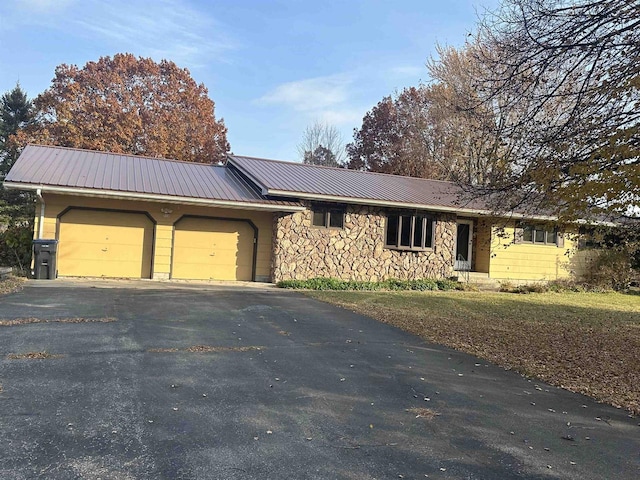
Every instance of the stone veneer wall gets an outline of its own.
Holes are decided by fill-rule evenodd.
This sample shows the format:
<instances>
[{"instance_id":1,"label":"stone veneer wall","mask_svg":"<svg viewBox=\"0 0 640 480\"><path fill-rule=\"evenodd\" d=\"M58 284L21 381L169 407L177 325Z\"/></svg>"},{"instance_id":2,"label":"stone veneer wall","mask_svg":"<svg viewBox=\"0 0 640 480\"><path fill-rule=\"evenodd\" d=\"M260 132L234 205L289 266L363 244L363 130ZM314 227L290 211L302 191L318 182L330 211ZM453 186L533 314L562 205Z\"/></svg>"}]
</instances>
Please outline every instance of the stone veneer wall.
<instances>
[{"instance_id":1,"label":"stone veneer wall","mask_svg":"<svg viewBox=\"0 0 640 480\"><path fill-rule=\"evenodd\" d=\"M392 250L384 248L386 215L384 210L376 207L358 206L347 206L343 229L326 229L312 226L312 213L311 209L291 214L274 213L272 275L272 282L293 279L307 279L317 277L328 277L350 280L380 281L391 278L404 279L441 278L453 275L456 234L456 214L438 214L434 235L434 249L418 252Z\"/></svg>"}]
</instances>

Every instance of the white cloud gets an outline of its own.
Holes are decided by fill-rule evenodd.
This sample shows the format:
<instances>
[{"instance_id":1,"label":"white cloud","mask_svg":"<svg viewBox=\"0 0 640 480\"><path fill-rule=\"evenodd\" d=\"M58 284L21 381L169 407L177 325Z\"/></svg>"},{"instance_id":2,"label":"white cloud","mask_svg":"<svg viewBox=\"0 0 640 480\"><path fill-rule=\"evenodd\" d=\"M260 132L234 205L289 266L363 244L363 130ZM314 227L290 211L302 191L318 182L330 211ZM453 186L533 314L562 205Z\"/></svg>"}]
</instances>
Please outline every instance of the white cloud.
<instances>
[{"instance_id":1,"label":"white cloud","mask_svg":"<svg viewBox=\"0 0 640 480\"><path fill-rule=\"evenodd\" d=\"M278 105L295 112L308 120L318 120L333 125L343 125L357 123L362 119L362 108L356 108L351 104L354 95L351 87L355 84L353 75L341 74L312 78L280 84L255 102L260 105Z\"/></svg>"},{"instance_id":2,"label":"white cloud","mask_svg":"<svg viewBox=\"0 0 640 480\"><path fill-rule=\"evenodd\" d=\"M72 0L23 0L17 3L16 13L21 12L13 21L35 28L53 28L67 35L90 38L92 42L103 43L101 50L109 53L128 52L156 60L169 59L182 67L197 68L214 61L229 62L228 54L239 47L238 43L227 34L228 29L206 12L192 7L187 0L161 0L147 1L115 0L97 2Z\"/></svg>"},{"instance_id":3,"label":"white cloud","mask_svg":"<svg viewBox=\"0 0 640 480\"><path fill-rule=\"evenodd\" d=\"M329 76L319 77L284 83L280 85L259 99L258 103L274 105L280 104L300 112L317 112L332 106L339 105L347 101L348 97L348 89L353 80L347 75L338 74Z\"/></svg>"},{"instance_id":4,"label":"white cloud","mask_svg":"<svg viewBox=\"0 0 640 480\"><path fill-rule=\"evenodd\" d=\"M129 2L121 0L101 3L99 8L93 9L88 15L78 16L74 23L88 34L101 36L106 40L116 45L120 51L128 51L144 56L150 56L157 60L164 58L172 60L181 66L198 67L213 60L226 61L226 54L238 47L236 43L223 33L225 29L209 15L202 11L196 10L181 0L159 0L150 3L142 2Z\"/></svg>"}]
</instances>

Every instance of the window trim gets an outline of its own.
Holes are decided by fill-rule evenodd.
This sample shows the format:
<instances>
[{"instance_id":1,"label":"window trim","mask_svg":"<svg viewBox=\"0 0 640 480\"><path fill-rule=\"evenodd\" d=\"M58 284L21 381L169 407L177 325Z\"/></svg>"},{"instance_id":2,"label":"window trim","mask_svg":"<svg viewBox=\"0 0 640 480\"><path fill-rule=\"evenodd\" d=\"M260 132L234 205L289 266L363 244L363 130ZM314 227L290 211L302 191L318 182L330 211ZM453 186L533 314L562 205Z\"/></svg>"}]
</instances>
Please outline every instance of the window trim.
<instances>
[{"instance_id":1,"label":"window trim","mask_svg":"<svg viewBox=\"0 0 640 480\"><path fill-rule=\"evenodd\" d=\"M345 208L338 207L318 206L313 206L310 208L311 212L311 227L319 229L342 230L344 229L345 217ZM341 226L331 226L331 212L339 212L341 219ZM314 222L314 217L316 213L322 213L323 215L324 221L323 225L316 225Z\"/></svg>"},{"instance_id":2,"label":"window trim","mask_svg":"<svg viewBox=\"0 0 640 480\"><path fill-rule=\"evenodd\" d=\"M434 237L435 233L436 217L428 213L413 213L403 212L391 213L386 213L386 218L384 236L384 248L389 250L421 252L428 251L433 251ZM402 235L402 217L411 217L411 223L409 236L410 246L401 245ZM388 244L388 236L390 217L397 217L397 227L396 240L395 244ZM414 243L415 241L415 231L416 221L419 216L425 219L422 224L422 242L423 246L416 247ZM431 226L430 230L431 236L426 235L429 231L429 226Z\"/></svg>"},{"instance_id":3,"label":"window trim","mask_svg":"<svg viewBox=\"0 0 640 480\"><path fill-rule=\"evenodd\" d=\"M529 224L522 223L516 229L516 235L517 243L532 245L547 246L553 246L557 247L560 246L559 241L561 234L556 226L551 229L543 225ZM536 241L536 234L539 232L544 232L544 241ZM531 240L524 240L524 232L529 229L531 230ZM554 241L549 243L548 239L549 233L553 234Z\"/></svg>"}]
</instances>

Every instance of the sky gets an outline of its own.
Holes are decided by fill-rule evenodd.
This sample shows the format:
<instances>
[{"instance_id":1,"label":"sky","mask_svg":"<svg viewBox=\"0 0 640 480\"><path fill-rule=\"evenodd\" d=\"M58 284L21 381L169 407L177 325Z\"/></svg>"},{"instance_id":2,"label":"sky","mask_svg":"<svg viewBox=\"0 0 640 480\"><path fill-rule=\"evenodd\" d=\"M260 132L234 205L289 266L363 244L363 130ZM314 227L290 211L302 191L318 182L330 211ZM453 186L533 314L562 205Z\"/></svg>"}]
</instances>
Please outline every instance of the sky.
<instances>
[{"instance_id":1,"label":"sky","mask_svg":"<svg viewBox=\"0 0 640 480\"><path fill-rule=\"evenodd\" d=\"M434 56L436 45L462 46L482 13L498 7L498 0L275 0L1 0L0 5L0 93L11 90L18 80L31 99L50 86L56 66L64 63L82 66L101 57L127 52L156 60L167 59L190 71L196 81L205 85L216 105L216 118L224 118L232 151L236 154L294 161L300 160L297 147L307 126L317 121L337 127L346 143L353 139L353 130L361 126L363 116L385 96L429 80L425 62Z\"/></svg>"}]
</instances>

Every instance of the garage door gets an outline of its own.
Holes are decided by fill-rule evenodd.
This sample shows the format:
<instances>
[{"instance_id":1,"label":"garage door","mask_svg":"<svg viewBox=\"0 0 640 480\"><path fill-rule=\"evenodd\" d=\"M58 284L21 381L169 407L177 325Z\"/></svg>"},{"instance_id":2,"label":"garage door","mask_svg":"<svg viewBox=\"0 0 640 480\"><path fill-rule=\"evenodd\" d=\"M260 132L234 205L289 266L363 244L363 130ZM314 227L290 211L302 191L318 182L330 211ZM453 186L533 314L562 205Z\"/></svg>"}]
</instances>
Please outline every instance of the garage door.
<instances>
[{"instance_id":1,"label":"garage door","mask_svg":"<svg viewBox=\"0 0 640 480\"><path fill-rule=\"evenodd\" d=\"M184 217L175 224L172 263L172 278L177 279L252 280L254 240L254 229L248 222L222 219Z\"/></svg>"},{"instance_id":2,"label":"garage door","mask_svg":"<svg viewBox=\"0 0 640 480\"><path fill-rule=\"evenodd\" d=\"M154 227L153 222L145 214L116 212L95 210L72 209L60 216L59 231L58 271L60 276L82 276L136 278L150 278Z\"/></svg>"}]
</instances>

